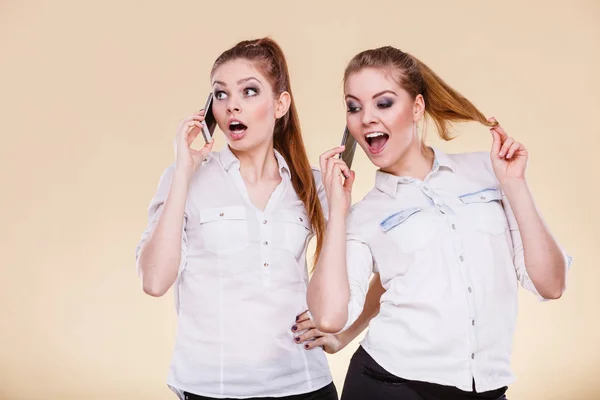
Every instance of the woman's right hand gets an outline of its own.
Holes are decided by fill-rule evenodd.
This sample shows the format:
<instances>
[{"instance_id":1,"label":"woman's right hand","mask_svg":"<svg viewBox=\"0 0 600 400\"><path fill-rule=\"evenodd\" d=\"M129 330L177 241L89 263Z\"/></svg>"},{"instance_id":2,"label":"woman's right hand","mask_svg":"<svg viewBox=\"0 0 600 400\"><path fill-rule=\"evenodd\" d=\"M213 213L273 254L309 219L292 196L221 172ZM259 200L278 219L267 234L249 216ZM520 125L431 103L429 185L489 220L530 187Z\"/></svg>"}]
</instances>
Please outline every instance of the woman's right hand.
<instances>
[{"instance_id":1,"label":"woman's right hand","mask_svg":"<svg viewBox=\"0 0 600 400\"><path fill-rule=\"evenodd\" d=\"M352 187L355 177L354 171L350 170L344 161L336 156L344 151L345 146L340 146L323 153L320 157L320 164L322 175L322 179L326 194L330 213L335 212L340 212L345 216L348 212L351 206L351 193Z\"/></svg>"},{"instance_id":2,"label":"woman's right hand","mask_svg":"<svg viewBox=\"0 0 600 400\"><path fill-rule=\"evenodd\" d=\"M191 147L192 142L196 139L201 132L204 118L204 110L201 110L183 119L180 124L175 140L176 169L180 170L190 177L198 169L200 165L208 156L213 146L214 140L204 145L200 150L196 150Z\"/></svg>"}]
</instances>

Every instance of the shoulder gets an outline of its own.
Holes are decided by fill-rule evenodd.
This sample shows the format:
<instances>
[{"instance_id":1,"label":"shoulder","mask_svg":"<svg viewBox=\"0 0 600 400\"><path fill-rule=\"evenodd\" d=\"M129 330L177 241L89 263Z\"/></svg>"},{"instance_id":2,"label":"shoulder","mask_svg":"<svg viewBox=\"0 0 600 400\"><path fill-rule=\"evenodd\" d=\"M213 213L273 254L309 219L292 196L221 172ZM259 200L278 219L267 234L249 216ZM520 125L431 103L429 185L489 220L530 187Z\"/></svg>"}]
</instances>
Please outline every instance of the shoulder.
<instances>
[{"instance_id":1,"label":"shoulder","mask_svg":"<svg viewBox=\"0 0 600 400\"><path fill-rule=\"evenodd\" d=\"M495 174L494 174L491 162L490 153L486 151L481 151L477 152L471 152L452 154L446 154L451 159L456 172L460 175L479 180L483 179L487 180L490 179L494 181L496 180Z\"/></svg>"},{"instance_id":2,"label":"shoulder","mask_svg":"<svg viewBox=\"0 0 600 400\"><path fill-rule=\"evenodd\" d=\"M376 221L378 216L384 205L380 202L385 200L378 195L382 194L375 188L370 191L359 201L352 205L347 218L347 231L350 236L357 237L368 236L369 227L375 226L373 221Z\"/></svg>"}]
</instances>

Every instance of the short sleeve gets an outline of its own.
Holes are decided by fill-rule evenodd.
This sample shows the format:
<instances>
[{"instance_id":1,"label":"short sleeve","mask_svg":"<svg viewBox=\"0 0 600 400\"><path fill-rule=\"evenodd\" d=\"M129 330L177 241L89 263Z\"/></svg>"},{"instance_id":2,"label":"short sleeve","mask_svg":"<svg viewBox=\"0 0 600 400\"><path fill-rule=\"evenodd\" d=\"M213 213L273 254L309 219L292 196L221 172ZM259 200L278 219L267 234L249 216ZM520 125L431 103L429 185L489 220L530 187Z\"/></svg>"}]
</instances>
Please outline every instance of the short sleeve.
<instances>
[{"instance_id":1,"label":"short sleeve","mask_svg":"<svg viewBox=\"0 0 600 400\"><path fill-rule=\"evenodd\" d=\"M363 310L370 281L374 266L372 255L369 246L364 242L356 238L348 237L347 240L346 255L347 273L350 292L350 296L348 304L348 319L344 327L340 332L347 330L358 318Z\"/></svg>"}]
</instances>

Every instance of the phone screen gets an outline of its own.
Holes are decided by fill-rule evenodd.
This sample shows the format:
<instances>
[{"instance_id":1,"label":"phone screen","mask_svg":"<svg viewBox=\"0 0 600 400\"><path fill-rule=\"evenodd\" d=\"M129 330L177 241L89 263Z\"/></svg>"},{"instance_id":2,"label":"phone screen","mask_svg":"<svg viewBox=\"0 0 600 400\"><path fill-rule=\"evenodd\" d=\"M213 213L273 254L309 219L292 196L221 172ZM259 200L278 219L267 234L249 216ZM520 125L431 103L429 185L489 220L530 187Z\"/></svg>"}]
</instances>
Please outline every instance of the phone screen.
<instances>
[{"instance_id":1,"label":"phone screen","mask_svg":"<svg viewBox=\"0 0 600 400\"><path fill-rule=\"evenodd\" d=\"M211 142L213 134L217 124L212 111L213 95L214 94L210 93L207 99L206 104L204 108L205 112L205 117L203 123L203 135L206 142L207 143Z\"/></svg>"},{"instance_id":2,"label":"phone screen","mask_svg":"<svg viewBox=\"0 0 600 400\"><path fill-rule=\"evenodd\" d=\"M346 126L343 136L342 143L340 144L345 145L345 150L340 155L340 157L350 169L351 167L355 152L357 143L353 136L350 133Z\"/></svg>"}]
</instances>

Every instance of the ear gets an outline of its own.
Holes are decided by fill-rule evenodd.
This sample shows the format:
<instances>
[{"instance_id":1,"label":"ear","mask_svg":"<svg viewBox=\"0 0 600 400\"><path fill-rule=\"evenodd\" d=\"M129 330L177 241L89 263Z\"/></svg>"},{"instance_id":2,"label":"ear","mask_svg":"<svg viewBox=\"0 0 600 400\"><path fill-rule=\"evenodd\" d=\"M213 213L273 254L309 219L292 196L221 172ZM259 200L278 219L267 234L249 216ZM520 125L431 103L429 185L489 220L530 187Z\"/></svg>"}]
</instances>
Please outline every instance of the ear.
<instances>
[{"instance_id":1,"label":"ear","mask_svg":"<svg viewBox=\"0 0 600 400\"><path fill-rule=\"evenodd\" d=\"M275 115L276 119L279 119L283 117L288 111L291 105L291 95L286 91L285 91L280 94L278 99L274 100L276 101Z\"/></svg>"},{"instance_id":2,"label":"ear","mask_svg":"<svg viewBox=\"0 0 600 400\"><path fill-rule=\"evenodd\" d=\"M425 102L423 96L420 94L418 94L415 99L413 105L413 120L414 122L418 121L423 117L425 110Z\"/></svg>"}]
</instances>

